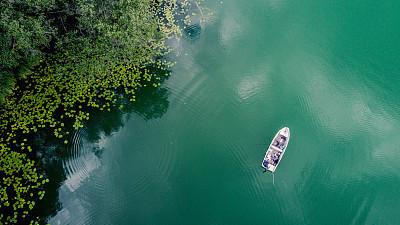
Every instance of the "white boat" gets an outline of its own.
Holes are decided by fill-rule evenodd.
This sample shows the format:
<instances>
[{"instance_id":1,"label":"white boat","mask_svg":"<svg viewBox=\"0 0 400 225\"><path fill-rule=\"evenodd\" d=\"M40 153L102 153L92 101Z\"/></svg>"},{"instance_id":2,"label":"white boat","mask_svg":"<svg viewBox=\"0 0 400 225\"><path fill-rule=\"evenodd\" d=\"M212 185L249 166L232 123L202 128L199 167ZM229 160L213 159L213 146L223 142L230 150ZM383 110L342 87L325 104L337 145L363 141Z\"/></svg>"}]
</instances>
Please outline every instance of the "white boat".
<instances>
[{"instance_id":1,"label":"white boat","mask_svg":"<svg viewBox=\"0 0 400 225\"><path fill-rule=\"evenodd\" d=\"M269 146L261 166L267 170L274 172L276 169L284 154L288 144L290 136L290 131L288 127L285 127L280 130L277 133Z\"/></svg>"}]
</instances>

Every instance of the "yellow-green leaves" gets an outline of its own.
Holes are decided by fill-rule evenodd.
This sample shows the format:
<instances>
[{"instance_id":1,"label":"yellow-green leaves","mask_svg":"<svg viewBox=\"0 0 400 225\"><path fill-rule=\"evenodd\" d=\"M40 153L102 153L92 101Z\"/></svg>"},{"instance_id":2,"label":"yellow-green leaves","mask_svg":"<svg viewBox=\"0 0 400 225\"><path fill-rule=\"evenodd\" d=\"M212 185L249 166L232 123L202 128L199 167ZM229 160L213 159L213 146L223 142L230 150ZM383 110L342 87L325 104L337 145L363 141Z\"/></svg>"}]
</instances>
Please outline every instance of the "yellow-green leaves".
<instances>
[{"instance_id":1,"label":"yellow-green leaves","mask_svg":"<svg viewBox=\"0 0 400 225\"><path fill-rule=\"evenodd\" d=\"M34 161L27 159L25 154L17 153L19 152L12 151L3 144L1 142L0 147L0 174L2 174L2 178L0 180L0 203L1 201L0 210L1 208L5 209L11 207L14 211L12 219L11 216L8 221L13 223L17 222L19 217L26 213L28 209L31 210L35 204L35 202L30 200L26 200L27 197L33 198L42 196L36 190L48 181L48 179L43 179L43 175L39 177L34 169ZM0 218L0 222L4 223L4 218Z\"/></svg>"},{"instance_id":2,"label":"yellow-green leaves","mask_svg":"<svg viewBox=\"0 0 400 225\"><path fill-rule=\"evenodd\" d=\"M67 145L69 136L68 128L78 129L84 126L84 122L90 119L89 110L96 109L110 111L112 107L124 108L120 102L124 97L135 103L137 90L148 85L156 87L160 85L163 77L168 75L167 69L175 64L159 59L170 51L163 38L178 38L183 34L179 24L177 12L188 12L184 8L189 5L187 1L166 0L158 7L154 7L154 0L130 1L94 1L90 4L107 5L110 11L98 13L96 5L78 4L84 1L75 1L74 10L77 10L75 14L81 26L73 25L68 28L72 29L78 27L82 28L81 34L67 29L64 36L57 37L56 54L44 56L33 72L27 75L23 85L16 86L0 106L0 210L10 212L6 215L0 214L0 224L7 222L16 223L33 209L37 199L42 199L46 193L41 189L49 180L37 172L35 162L31 159L35 157L30 141L31 133L41 130L53 134ZM148 71L149 67L155 68L157 73Z\"/></svg>"}]
</instances>

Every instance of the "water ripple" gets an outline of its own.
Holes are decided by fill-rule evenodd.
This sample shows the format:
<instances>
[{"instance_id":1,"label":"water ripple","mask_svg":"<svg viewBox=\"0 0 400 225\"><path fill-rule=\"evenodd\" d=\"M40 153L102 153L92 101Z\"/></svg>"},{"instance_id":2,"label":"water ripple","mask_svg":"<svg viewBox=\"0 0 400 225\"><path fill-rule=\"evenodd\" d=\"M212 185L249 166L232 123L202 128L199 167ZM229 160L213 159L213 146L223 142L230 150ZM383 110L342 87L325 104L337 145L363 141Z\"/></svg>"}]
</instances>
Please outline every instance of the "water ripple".
<instances>
[{"instance_id":1,"label":"water ripple","mask_svg":"<svg viewBox=\"0 0 400 225\"><path fill-rule=\"evenodd\" d=\"M72 141L72 145L69 158L63 161L63 166L66 173L67 178L64 183L68 187L71 192L73 192L80 187L83 181L87 179L91 175L89 174L101 165L97 157L93 152L89 151L87 147L83 141L81 137L85 132L85 131L82 127L74 132Z\"/></svg>"}]
</instances>

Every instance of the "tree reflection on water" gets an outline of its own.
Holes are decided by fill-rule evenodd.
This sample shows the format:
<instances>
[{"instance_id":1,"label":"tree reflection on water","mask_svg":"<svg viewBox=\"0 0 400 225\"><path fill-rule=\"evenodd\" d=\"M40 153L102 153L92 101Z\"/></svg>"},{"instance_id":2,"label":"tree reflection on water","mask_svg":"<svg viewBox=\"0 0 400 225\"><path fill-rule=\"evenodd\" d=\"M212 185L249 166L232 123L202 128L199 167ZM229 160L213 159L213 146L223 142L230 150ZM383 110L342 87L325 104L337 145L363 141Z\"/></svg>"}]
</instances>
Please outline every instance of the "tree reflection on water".
<instances>
[{"instance_id":1,"label":"tree reflection on water","mask_svg":"<svg viewBox=\"0 0 400 225\"><path fill-rule=\"evenodd\" d=\"M55 215L63 207L59 201L59 189L66 180L68 175L65 171L65 163L72 157L73 151L78 151L80 150L76 139L80 139L79 135L83 135L86 143L85 148L89 146L91 152L98 156L103 152L98 143L103 139L110 136L121 129L132 115L140 115L145 121L160 118L166 113L169 106L169 91L161 86L155 87L150 83L136 91L136 102L129 101L129 97L121 92L116 94L124 98L119 98L115 105L111 106L109 111L101 111L96 108L90 108L86 111L90 113L90 119L84 123L84 127L76 130L72 127L72 123L66 127L70 134L66 137L69 141L68 144L64 144L64 139L56 138L51 130L41 131L35 134L33 147L37 150L37 157L38 167L47 174L50 181L46 186L46 194L44 198L34 210L31 216L45 219ZM162 73L153 69L152 73ZM163 79L157 81L162 83ZM162 74L166 73L163 70ZM81 133L83 129L84 134Z\"/></svg>"}]
</instances>

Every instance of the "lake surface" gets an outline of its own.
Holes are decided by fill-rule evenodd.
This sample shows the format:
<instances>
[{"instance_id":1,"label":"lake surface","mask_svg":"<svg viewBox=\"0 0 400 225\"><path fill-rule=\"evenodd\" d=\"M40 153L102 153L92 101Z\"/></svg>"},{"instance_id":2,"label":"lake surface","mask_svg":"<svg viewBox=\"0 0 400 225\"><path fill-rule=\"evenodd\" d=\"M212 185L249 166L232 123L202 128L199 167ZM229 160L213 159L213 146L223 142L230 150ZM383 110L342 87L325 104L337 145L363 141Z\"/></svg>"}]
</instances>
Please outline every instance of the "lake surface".
<instances>
[{"instance_id":1,"label":"lake surface","mask_svg":"<svg viewBox=\"0 0 400 225\"><path fill-rule=\"evenodd\" d=\"M170 59L177 62L169 79L159 88L144 90L137 103L122 111L94 113L84 127L74 132L71 144L60 157L54 157L53 184L57 191L49 192L53 199L57 199L57 212L47 218L50 224L311 224L400 224L400 60L400 1L294 1L276 0L201 2L204 12L213 12L200 24L195 16L192 26L187 27L180 42L170 43L177 50ZM260 166L267 147L278 130L287 125L291 131L291 138L286 152L275 173L264 173ZM53 203L47 202L50 212ZM193 6L194 13L200 12Z\"/></svg>"}]
</instances>

